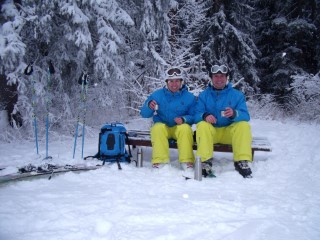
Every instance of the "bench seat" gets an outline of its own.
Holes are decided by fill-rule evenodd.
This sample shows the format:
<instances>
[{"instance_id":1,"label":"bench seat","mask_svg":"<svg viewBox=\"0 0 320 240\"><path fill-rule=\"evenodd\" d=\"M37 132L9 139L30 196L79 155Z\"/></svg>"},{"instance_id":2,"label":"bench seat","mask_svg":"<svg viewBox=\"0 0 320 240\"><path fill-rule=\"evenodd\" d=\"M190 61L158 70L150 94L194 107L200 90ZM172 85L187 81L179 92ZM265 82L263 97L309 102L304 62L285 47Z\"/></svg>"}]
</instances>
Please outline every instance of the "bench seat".
<instances>
[{"instance_id":1,"label":"bench seat","mask_svg":"<svg viewBox=\"0 0 320 240\"><path fill-rule=\"evenodd\" d=\"M141 131L134 130L128 132L129 136L129 138L127 142L127 144L132 146L135 147L139 146L152 147L151 141L150 138L150 132L148 131ZM268 139L264 137L253 137L252 146L252 157L254 157L254 153L257 151L271 152L272 150L271 145ZM217 152L232 152L232 146L229 144L215 144L214 147L214 151ZM169 140L169 148L177 149L177 144L174 140ZM197 144L198 143L194 142L193 147L194 150L197 150Z\"/></svg>"}]
</instances>

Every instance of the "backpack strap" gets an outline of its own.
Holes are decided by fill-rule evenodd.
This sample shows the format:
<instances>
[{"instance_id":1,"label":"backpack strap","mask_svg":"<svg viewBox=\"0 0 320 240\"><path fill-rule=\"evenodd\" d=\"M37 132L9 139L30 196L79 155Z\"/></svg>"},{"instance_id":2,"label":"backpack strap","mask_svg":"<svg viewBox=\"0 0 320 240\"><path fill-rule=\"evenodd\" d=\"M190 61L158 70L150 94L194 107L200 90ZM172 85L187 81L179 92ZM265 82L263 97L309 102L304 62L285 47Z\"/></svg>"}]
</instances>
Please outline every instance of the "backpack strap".
<instances>
[{"instance_id":1,"label":"backpack strap","mask_svg":"<svg viewBox=\"0 0 320 240\"><path fill-rule=\"evenodd\" d=\"M102 134L100 131L99 135L98 148L98 152L93 156L88 156L84 157L84 161L85 160L88 158L95 158L100 159L101 157L100 152L100 148L101 134Z\"/></svg>"},{"instance_id":2,"label":"backpack strap","mask_svg":"<svg viewBox=\"0 0 320 240\"><path fill-rule=\"evenodd\" d=\"M130 155L126 157L127 160L130 164L131 160L132 154L131 152L131 148L129 144L128 145L129 141L129 136L127 132L125 134L125 140L128 147L129 154Z\"/></svg>"},{"instance_id":3,"label":"backpack strap","mask_svg":"<svg viewBox=\"0 0 320 240\"><path fill-rule=\"evenodd\" d=\"M121 156L120 154L119 156L117 156L115 157L118 167L119 170L122 170L120 162ZM101 165L105 165L105 163L108 158L106 157L104 157L103 160L103 164ZM114 158L113 156L112 158Z\"/></svg>"},{"instance_id":4,"label":"backpack strap","mask_svg":"<svg viewBox=\"0 0 320 240\"><path fill-rule=\"evenodd\" d=\"M98 153L92 156L88 156L84 157L84 160L87 160L89 158L95 158L100 159L100 154L98 151Z\"/></svg>"},{"instance_id":5,"label":"backpack strap","mask_svg":"<svg viewBox=\"0 0 320 240\"><path fill-rule=\"evenodd\" d=\"M120 163L120 157L117 157L116 160L118 167L119 170L122 170Z\"/></svg>"}]
</instances>

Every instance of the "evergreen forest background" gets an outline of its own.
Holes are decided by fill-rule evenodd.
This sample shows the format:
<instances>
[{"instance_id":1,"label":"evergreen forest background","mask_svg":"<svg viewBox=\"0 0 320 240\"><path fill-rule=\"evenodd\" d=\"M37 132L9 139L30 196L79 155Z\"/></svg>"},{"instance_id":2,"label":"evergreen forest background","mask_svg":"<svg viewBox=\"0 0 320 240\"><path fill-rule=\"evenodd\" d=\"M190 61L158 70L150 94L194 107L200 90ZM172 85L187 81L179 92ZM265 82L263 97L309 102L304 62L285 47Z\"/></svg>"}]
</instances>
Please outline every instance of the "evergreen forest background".
<instances>
[{"instance_id":1,"label":"evergreen forest background","mask_svg":"<svg viewBox=\"0 0 320 240\"><path fill-rule=\"evenodd\" d=\"M148 95L157 88L164 86L164 71L170 66L179 66L185 70L187 83L191 91L196 95L204 89L209 79L208 74L211 64L227 64L231 71L230 79L235 88L245 92L252 117L267 119L282 119L293 118L303 121L320 122L320 4L318 0L288 0L284 1L268 0L89 0L15 0L1 0L0 26L0 75L1 87L0 110L7 109L11 103L10 116L15 116L11 121L12 128L1 135L6 139L18 131L32 135L33 118L44 119L48 113L52 132L71 131L84 105L81 101L79 78L86 72L89 77L88 91L86 103L86 126L99 126L103 123L118 120L122 121L139 117L139 109ZM32 75L23 74L29 63L33 65ZM48 72L48 61L53 63L55 71L54 75ZM44 121L39 121L39 131L44 131Z\"/></svg>"}]
</instances>

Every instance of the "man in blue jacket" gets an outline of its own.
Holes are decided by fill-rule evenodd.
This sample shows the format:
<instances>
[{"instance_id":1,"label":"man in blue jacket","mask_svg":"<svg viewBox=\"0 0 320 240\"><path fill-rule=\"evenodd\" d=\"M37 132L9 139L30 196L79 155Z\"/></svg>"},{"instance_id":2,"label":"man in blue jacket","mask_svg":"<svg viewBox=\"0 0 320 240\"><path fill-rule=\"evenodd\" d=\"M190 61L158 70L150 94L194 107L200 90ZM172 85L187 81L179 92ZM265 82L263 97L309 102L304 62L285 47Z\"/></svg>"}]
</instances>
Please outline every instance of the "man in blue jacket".
<instances>
[{"instance_id":1,"label":"man in blue jacket","mask_svg":"<svg viewBox=\"0 0 320 240\"><path fill-rule=\"evenodd\" d=\"M141 109L141 116L145 118L153 117L154 124L151 128L152 156L152 164L153 168L160 168L170 161L169 150L169 145L168 140L173 139L177 140L179 158L179 162L181 163L183 169L192 169L194 160L193 147L193 133L191 126L194 122L193 112L196 104L196 100L194 95L188 91L187 87L183 83L184 78L182 69L176 67L166 70L166 86L152 93L145 102Z\"/></svg>"},{"instance_id":2,"label":"man in blue jacket","mask_svg":"<svg viewBox=\"0 0 320 240\"><path fill-rule=\"evenodd\" d=\"M233 88L231 83L228 83L228 68L224 65L214 65L211 69L211 77L212 81L204 91L200 93L196 109L195 120L197 124L196 129L197 153L201 158L204 176L212 176L213 144L219 143L226 144L232 144L235 169L245 178L251 177L251 170L247 162L252 162L252 152L251 148L252 136L250 126L248 122L250 118L243 93Z\"/></svg>"}]
</instances>

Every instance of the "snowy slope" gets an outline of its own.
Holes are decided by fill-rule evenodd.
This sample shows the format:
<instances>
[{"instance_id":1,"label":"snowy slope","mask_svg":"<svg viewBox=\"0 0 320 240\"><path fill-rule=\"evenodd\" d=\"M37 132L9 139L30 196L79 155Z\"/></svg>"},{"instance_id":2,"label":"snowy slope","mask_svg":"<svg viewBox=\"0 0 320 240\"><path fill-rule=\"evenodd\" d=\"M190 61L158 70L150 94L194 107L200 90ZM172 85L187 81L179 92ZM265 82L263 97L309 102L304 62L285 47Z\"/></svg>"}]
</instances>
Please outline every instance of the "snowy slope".
<instances>
[{"instance_id":1,"label":"snowy slope","mask_svg":"<svg viewBox=\"0 0 320 240\"><path fill-rule=\"evenodd\" d=\"M172 166L156 171L150 168L150 148L144 148L145 167L139 169L132 166L124 166L121 172L114 166L81 173L70 173L54 176L50 181L45 178L0 185L0 239L46 240L51 239L147 239L179 239L270 240L284 240L288 239L303 240L320 240L320 228L318 223L320 219L320 177L318 172L320 168L319 140L320 126L293 122L288 122L253 120L251 123L254 136L267 136L271 142L273 149L271 153L257 152L252 166L253 179L245 179L233 170L232 155L228 153L216 153L215 158L216 179L205 179L201 182L186 180L182 177L183 171L178 169L176 149L171 151ZM7 171L12 171L15 167L31 163L41 163L41 157L36 156L33 142L20 142L16 145L1 143L0 148L1 155L0 166L8 166ZM50 142L49 151L54 163L82 163L79 145L76 160L72 160L73 138L62 138ZM97 137L86 138L85 155L93 155L97 149ZM143 129L143 120L125 125L130 129ZM40 142L41 154L44 155L44 143Z\"/></svg>"}]
</instances>

